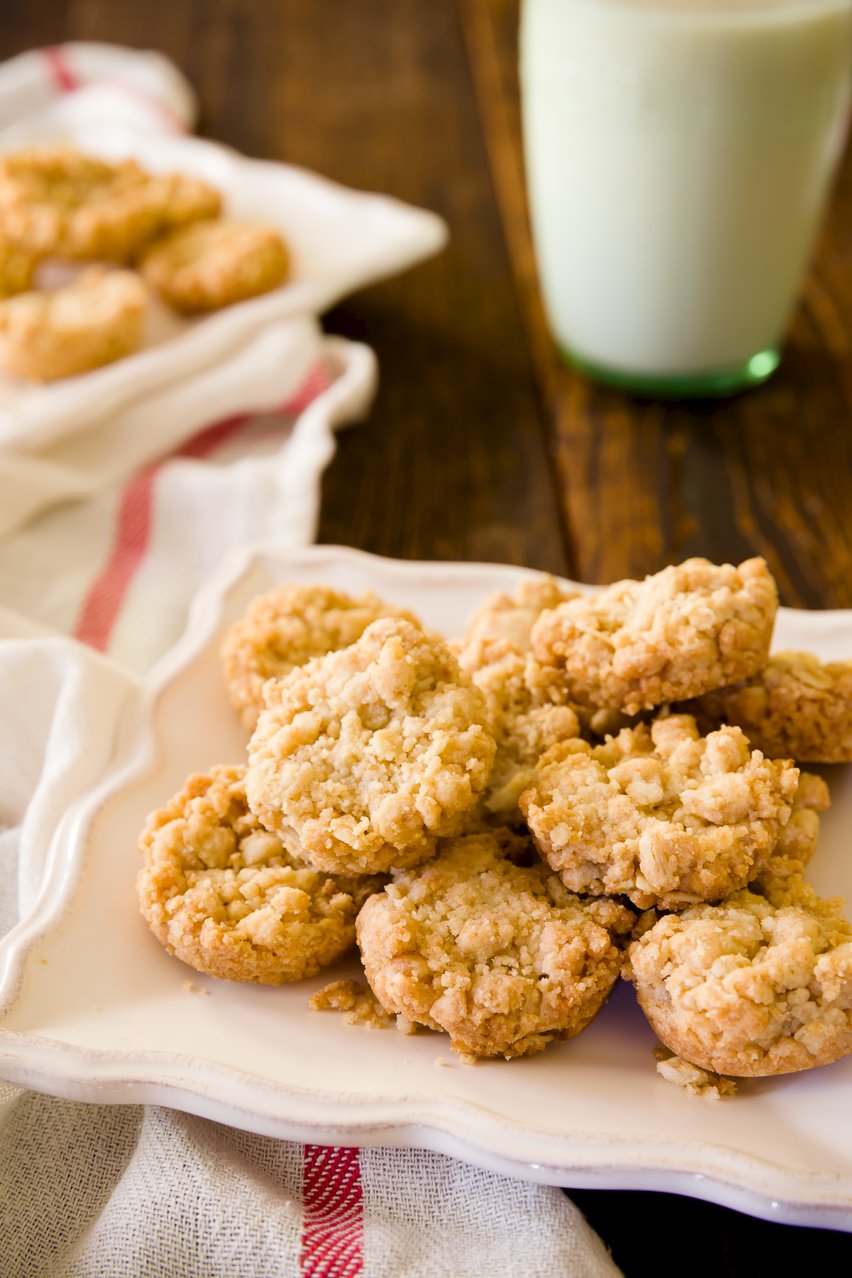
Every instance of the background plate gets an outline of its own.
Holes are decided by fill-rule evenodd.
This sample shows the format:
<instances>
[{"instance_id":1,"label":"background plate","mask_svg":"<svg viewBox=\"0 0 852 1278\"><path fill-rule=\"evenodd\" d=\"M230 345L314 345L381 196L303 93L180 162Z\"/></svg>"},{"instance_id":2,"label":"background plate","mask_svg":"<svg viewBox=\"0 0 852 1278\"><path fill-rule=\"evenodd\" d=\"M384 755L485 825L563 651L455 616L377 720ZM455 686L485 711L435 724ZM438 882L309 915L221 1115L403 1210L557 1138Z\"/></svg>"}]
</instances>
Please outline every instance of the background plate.
<instances>
[{"instance_id":1,"label":"background plate","mask_svg":"<svg viewBox=\"0 0 852 1278\"><path fill-rule=\"evenodd\" d=\"M225 215L267 222L280 230L292 253L291 275L280 288L201 317L182 317L151 295L141 350L101 369L45 385L29 384L0 374L0 445L40 444L87 427L93 418L116 412L134 396L228 356L234 345L272 322L302 314L320 314L346 294L406 268L442 249L448 228L439 216L385 196L352 190L303 169L276 162L248 159L229 147L194 137L163 135L106 125L68 130L65 137L83 151L115 161L131 156L152 173L179 172L207 181L223 194Z\"/></svg>"},{"instance_id":2,"label":"background plate","mask_svg":"<svg viewBox=\"0 0 852 1278\"><path fill-rule=\"evenodd\" d=\"M191 771L244 758L246 739L227 704L216 655L221 633L254 595L280 580L323 582L355 592L369 587L452 636L487 590L514 587L525 570L501 566L397 562L335 547L312 547L291 555L260 548L230 559L195 603L188 632L155 673L121 726L116 764L97 792L81 796L60 823L49 849L37 849L48 867L39 905L0 945L0 1075L9 1081L66 1097L103 1102L158 1102L269 1135L330 1143L423 1146L524 1178L565 1186L658 1189L685 1193L775 1220L852 1230L852 1058L810 1073L742 1083L736 1098L716 1104L685 1094L656 1076L652 1054L656 1040L623 983L596 1020L580 1037L532 1058L461 1066L442 1035L408 1036L346 1025L340 1016L309 1011L308 995L331 978L357 973L356 963L342 963L312 981L280 989L238 986L200 976L163 952L137 913L133 884L139 861L135 841L147 812L170 797ZM852 777L848 768L825 769L834 798L811 874L820 891L852 895L849 833L852 828ZM808 648L829 659L852 653L852 613L781 612L774 646Z\"/></svg>"}]
</instances>

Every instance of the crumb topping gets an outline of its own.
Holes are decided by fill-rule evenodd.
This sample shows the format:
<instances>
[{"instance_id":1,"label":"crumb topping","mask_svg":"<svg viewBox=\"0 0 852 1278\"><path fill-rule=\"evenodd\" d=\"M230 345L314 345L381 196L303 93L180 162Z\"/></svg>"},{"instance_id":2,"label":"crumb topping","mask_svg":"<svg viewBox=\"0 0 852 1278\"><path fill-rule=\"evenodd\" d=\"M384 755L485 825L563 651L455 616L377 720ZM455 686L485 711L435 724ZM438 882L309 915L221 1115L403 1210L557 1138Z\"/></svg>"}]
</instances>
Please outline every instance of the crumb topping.
<instances>
[{"instance_id":1,"label":"crumb topping","mask_svg":"<svg viewBox=\"0 0 852 1278\"><path fill-rule=\"evenodd\" d=\"M651 724L624 730L598 747L577 739L552 747L540 761L531 787L521 796L520 805L542 855L572 891L599 894L623 894L642 909L655 906L678 909L696 901L720 899L748 883L771 855L788 820L799 773L787 760L767 760L751 750L741 729L727 727L702 738L690 715L660 717Z\"/></svg>"},{"instance_id":2,"label":"crumb topping","mask_svg":"<svg viewBox=\"0 0 852 1278\"><path fill-rule=\"evenodd\" d=\"M433 854L437 838L459 830L487 786L495 750L482 695L461 671L445 643L401 618L374 621L352 646L313 660L265 688L266 703L250 743L247 788L250 805L266 828L296 835L307 858L320 868L349 873L373 872L415 864Z\"/></svg>"},{"instance_id":3,"label":"crumb topping","mask_svg":"<svg viewBox=\"0 0 852 1278\"><path fill-rule=\"evenodd\" d=\"M552 575L542 575L542 577L521 581L513 595L497 591L487 595L483 601L469 616L460 646L491 640L504 641L523 652L530 650L532 628L541 613L579 596L577 591L563 589Z\"/></svg>"},{"instance_id":4,"label":"crumb topping","mask_svg":"<svg viewBox=\"0 0 852 1278\"><path fill-rule=\"evenodd\" d=\"M741 726L753 745L771 757L789 756L800 762L835 763L852 761L852 661L822 663L814 654L803 652L781 652L771 656L765 666L748 679L727 687L707 692L690 708L699 719L713 726L724 722Z\"/></svg>"},{"instance_id":5,"label":"crumb topping","mask_svg":"<svg viewBox=\"0 0 852 1278\"><path fill-rule=\"evenodd\" d=\"M289 584L278 587L255 598L244 616L230 627L223 640L221 655L225 678L232 703L249 731L253 730L263 704L263 687L268 679L282 677L317 656L346 647L358 639L369 624L385 616L403 617L417 625L412 614L386 604L370 590L357 597L323 586Z\"/></svg>"},{"instance_id":6,"label":"crumb topping","mask_svg":"<svg viewBox=\"0 0 852 1278\"><path fill-rule=\"evenodd\" d=\"M735 1095L737 1088L736 1081L703 1069L670 1053L665 1049L659 1049L655 1052L657 1073L667 1081L695 1095L715 1101Z\"/></svg>"},{"instance_id":7,"label":"crumb topping","mask_svg":"<svg viewBox=\"0 0 852 1278\"><path fill-rule=\"evenodd\" d=\"M453 1049L464 1055L511 1057L539 1052L551 1041L579 1034L600 1008L620 971L621 955L613 936L627 936L633 923L633 913L612 900L589 905L569 892L540 862L516 864L518 846L494 833L478 833L445 841L437 858L418 869L399 873L385 891L367 901L357 921L358 941L369 983L386 1010L450 1034Z\"/></svg>"},{"instance_id":8,"label":"crumb topping","mask_svg":"<svg viewBox=\"0 0 852 1278\"><path fill-rule=\"evenodd\" d=\"M386 1012L368 985L362 981L347 979L342 979L330 983L319 990L309 1000L309 1006L316 1011L341 1011L347 1024L364 1025L370 1028L389 1028L395 1026L395 1018Z\"/></svg>"},{"instance_id":9,"label":"crumb topping","mask_svg":"<svg viewBox=\"0 0 852 1278\"><path fill-rule=\"evenodd\" d=\"M750 559L739 565L715 565L703 559L691 559L640 581L621 581L594 595L576 598L542 614L532 629L532 647L539 660L562 670L570 699L588 706L621 710L631 714L670 701L691 697L754 673L766 662L777 606L777 590L763 559Z\"/></svg>"},{"instance_id":10,"label":"crumb topping","mask_svg":"<svg viewBox=\"0 0 852 1278\"><path fill-rule=\"evenodd\" d=\"M356 913L368 895L382 886L382 879L349 879L326 874L295 860L275 835L262 828L248 808L245 795L245 768L218 766L208 774L193 774L171 802L149 816L139 842L146 861L136 880L140 908L151 929L168 951L199 971L230 980L275 984L309 977L347 951L354 943Z\"/></svg>"},{"instance_id":11,"label":"crumb topping","mask_svg":"<svg viewBox=\"0 0 852 1278\"><path fill-rule=\"evenodd\" d=\"M789 1072L829 1062L852 1050L852 928L840 915L826 912L822 917L799 907L778 908L745 889L718 906L696 905L680 915L667 915L630 946L626 976L634 982L640 1003L660 1040L673 1052L702 1068L734 1076L766 1075Z\"/></svg>"},{"instance_id":12,"label":"crumb topping","mask_svg":"<svg viewBox=\"0 0 852 1278\"><path fill-rule=\"evenodd\" d=\"M519 795L530 783L534 767L543 753L553 744L579 734L579 724L576 711L564 701L564 689L552 670L542 667L529 652L522 652L506 640L480 638L471 640L459 651L459 666L470 676L485 698L489 723L496 742L496 755L485 798L488 810L505 818L517 812Z\"/></svg>"}]
</instances>

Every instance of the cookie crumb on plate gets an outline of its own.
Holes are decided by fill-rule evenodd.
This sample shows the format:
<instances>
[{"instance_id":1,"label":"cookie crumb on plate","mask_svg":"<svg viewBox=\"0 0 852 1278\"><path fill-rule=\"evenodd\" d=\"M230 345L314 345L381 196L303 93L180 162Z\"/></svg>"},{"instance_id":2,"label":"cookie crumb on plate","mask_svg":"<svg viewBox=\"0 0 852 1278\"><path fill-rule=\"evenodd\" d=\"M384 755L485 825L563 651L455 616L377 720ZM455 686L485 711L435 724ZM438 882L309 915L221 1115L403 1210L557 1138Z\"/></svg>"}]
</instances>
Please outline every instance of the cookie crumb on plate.
<instances>
[{"instance_id":1,"label":"cookie crumb on plate","mask_svg":"<svg viewBox=\"0 0 852 1278\"><path fill-rule=\"evenodd\" d=\"M385 1011L366 982L352 979L342 979L330 983L319 990L309 1000L309 1006L316 1011L334 1011L343 1012L346 1023L364 1025L370 1028L392 1028L396 1022L394 1016Z\"/></svg>"},{"instance_id":2,"label":"cookie crumb on plate","mask_svg":"<svg viewBox=\"0 0 852 1278\"><path fill-rule=\"evenodd\" d=\"M717 1074L694 1065L663 1048L657 1048L654 1053L657 1062L656 1067L657 1073L667 1081L695 1095L714 1101L735 1095L737 1088L737 1080Z\"/></svg>"}]
</instances>

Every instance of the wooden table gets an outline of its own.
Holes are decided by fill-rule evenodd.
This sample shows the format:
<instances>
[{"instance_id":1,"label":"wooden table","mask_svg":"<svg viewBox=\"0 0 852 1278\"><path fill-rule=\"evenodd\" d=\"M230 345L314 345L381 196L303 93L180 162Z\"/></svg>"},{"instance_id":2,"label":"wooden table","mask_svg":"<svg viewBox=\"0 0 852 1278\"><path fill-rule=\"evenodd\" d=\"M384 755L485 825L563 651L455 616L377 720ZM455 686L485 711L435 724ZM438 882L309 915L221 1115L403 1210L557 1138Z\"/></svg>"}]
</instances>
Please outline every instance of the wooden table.
<instances>
[{"instance_id":1,"label":"wooden table","mask_svg":"<svg viewBox=\"0 0 852 1278\"><path fill-rule=\"evenodd\" d=\"M67 39L107 40L163 50L184 69L201 94L203 132L253 155L296 162L356 187L385 191L442 213L451 227L451 247L429 264L353 298L326 317L328 330L364 340L378 353L382 383L369 421L344 435L325 482L320 537L392 556L499 561L530 565L595 583L644 574L692 554L734 561L758 552L767 558L788 606L852 606L852 161L846 164L780 371L763 387L731 401L666 405L636 401L591 385L556 360L544 327L528 230L520 153L515 59L518 0L153 0L131 5L108 0L4 0L0 22L0 56ZM649 1193L579 1192L573 1194L629 1276L666 1271L737 1275L850 1272L852 1237L773 1225L686 1198ZM672 1239L684 1230L697 1241L702 1263L673 1260Z\"/></svg>"}]
</instances>

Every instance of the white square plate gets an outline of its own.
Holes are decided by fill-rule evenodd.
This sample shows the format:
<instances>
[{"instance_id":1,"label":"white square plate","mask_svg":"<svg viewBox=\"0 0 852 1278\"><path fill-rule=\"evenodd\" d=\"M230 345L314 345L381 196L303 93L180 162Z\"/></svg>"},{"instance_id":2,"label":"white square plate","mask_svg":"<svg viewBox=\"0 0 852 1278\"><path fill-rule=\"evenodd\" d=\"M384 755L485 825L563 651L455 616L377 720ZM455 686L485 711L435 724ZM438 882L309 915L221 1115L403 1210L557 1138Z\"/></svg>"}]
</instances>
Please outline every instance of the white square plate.
<instances>
[{"instance_id":1,"label":"white square plate","mask_svg":"<svg viewBox=\"0 0 852 1278\"><path fill-rule=\"evenodd\" d=\"M270 223L279 229L292 253L292 275L284 285L270 292L199 318L180 317L152 295L142 350L101 369L45 385L31 384L0 375L0 446L39 445L85 427L91 420L117 411L135 395L227 356L233 345L270 322L299 314L320 314L346 294L406 268L440 250L447 240L446 225L438 216L388 197L351 190L304 170L279 163L247 159L232 149L193 137L164 135L105 125L97 129L76 128L66 135L80 150L114 160L132 157L152 172L181 172L207 181L223 193L225 214Z\"/></svg>"},{"instance_id":2,"label":"white square plate","mask_svg":"<svg viewBox=\"0 0 852 1278\"><path fill-rule=\"evenodd\" d=\"M714 1104L681 1092L655 1075L654 1040L628 985L622 983L588 1031L533 1058L464 1066L453 1060L444 1037L428 1033L411 1037L346 1025L340 1016L309 1011L307 997L330 979L358 972L355 962L339 964L311 982L280 988L246 987L199 976L162 950L138 915L133 884L139 861L135 842L146 813L172 796L189 772L244 758L246 739L227 703L218 665L219 636L253 596L280 581L324 582L353 592L372 588L389 601L413 608L426 624L453 636L487 590L513 588L526 570L503 566L400 562L321 545L287 555L263 547L230 559L196 602L187 634L161 665L122 725L114 766L97 791L81 795L59 824L49 848L37 850L48 866L41 898L33 913L0 945L0 1077L57 1095L101 1102L158 1102L269 1135L327 1143L429 1147L519 1177L565 1186L658 1189L685 1193L778 1221L852 1230L852 1059L799 1075L743 1082L735 1098ZM852 863L847 853L852 822L852 771L827 769L833 800L811 874L818 890L852 896ZM852 614L781 611L775 647L800 647L834 659L852 653Z\"/></svg>"}]
</instances>

